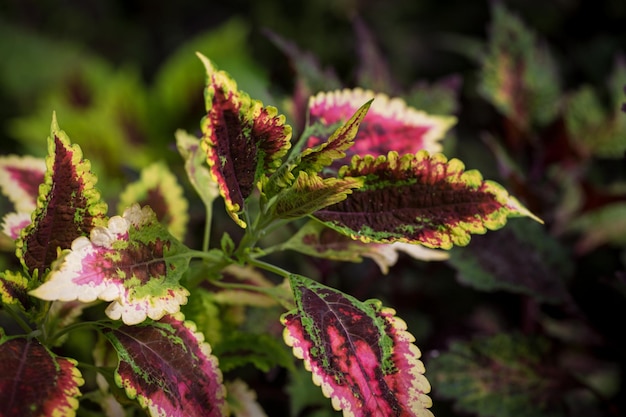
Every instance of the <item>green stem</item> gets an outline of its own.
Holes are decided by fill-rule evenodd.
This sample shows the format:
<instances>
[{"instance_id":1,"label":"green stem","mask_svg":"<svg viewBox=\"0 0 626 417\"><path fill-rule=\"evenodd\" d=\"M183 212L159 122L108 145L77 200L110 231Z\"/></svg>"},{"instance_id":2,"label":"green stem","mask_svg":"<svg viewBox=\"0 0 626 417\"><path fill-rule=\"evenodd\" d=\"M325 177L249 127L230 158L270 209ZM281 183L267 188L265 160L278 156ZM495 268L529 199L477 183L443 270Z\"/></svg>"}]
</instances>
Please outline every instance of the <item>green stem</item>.
<instances>
[{"instance_id":1,"label":"green stem","mask_svg":"<svg viewBox=\"0 0 626 417\"><path fill-rule=\"evenodd\" d=\"M27 334L32 333L32 329L28 324L21 316L19 312L14 310L11 305L5 304L3 307L7 312L17 323Z\"/></svg>"},{"instance_id":2,"label":"green stem","mask_svg":"<svg viewBox=\"0 0 626 417\"><path fill-rule=\"evenodd\" d=\"M206 218L205 227L203 240L202 251L207 252L209 247L212 222L212 200L210 204L205 204L205 220Z\"/></svg>"},{"instance_id":3,"label":"green stem","mask_svg":"<svg viewBox=\"0 0 626 417\"><path fill-rule=\"evenodd\" d=\"M78 329L86 327L92 329L96 328L99 324L98 322L87 321L79 322L67 326L61 329L49 338L46 342L52 345L54 341L60 338L64 335Z\"/></svg>"},{"instance_id":4,"label":"green stem","mask_svg":"<svg viewBox=\"0 0 626 417\"><path fill-rule=\"evenodd\" d=\"M249 264L257 267L280 276L284 278L287 278L293 274L279 267L260 260L255 258L249 258L248 261Z\"/></svg>"}]
</instances>

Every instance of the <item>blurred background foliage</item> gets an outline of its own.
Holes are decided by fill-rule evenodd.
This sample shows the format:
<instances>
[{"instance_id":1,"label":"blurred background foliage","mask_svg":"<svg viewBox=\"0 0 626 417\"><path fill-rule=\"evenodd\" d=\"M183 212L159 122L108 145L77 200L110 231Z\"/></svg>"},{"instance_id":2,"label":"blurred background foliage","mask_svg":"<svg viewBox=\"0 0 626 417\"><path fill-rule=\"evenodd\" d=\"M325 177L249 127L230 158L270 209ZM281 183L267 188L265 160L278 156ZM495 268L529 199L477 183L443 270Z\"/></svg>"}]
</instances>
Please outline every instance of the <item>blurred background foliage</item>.
<instances>
[{"instance_id":1,"label":"blurred background foliage","mask_svg":"<svg viewBox=\"0 0 626 417\"><path fill-rule=\"evenodd\" d=\"M547 223L543 227L519 218L500 231L474 237L468 248L453 249L449 262L419 262L402 255L386 277L368 260L359 265L273 254L273 261L363 299L374 297L397 309L422 349L433 390L435 416L614 416L626 414L626 343L622 324L626 314L626 166L626 115L619 111L625 96L626 2L619 0L584 0L432 1L316 0L302 3L287 0L206 2L0 0L0 152L43 156L53 110L61 126L92 162L104 195L114 206L120 190L152 161L166 161L185 183L181 161L174 145L174 132L181 128L197 134L203 111L204 70L194 51L200 51L233 76L241 89L284 112L296 131L302 128L307 96L320 90L361 86L404 97L411 105L435 113L457 115L459 124L444 142L445 152L504 185ZM274 371L255 375L259 398L269 415L316 416L336 415L305 376ZM191 230L202 230L202 208L189 189ZM202 238L190 232L186 238L192 247ZM283 399L287 392L292 400L290 407ZM3 199L2 213L11 211Z\"/></svg>"}]
</instances>

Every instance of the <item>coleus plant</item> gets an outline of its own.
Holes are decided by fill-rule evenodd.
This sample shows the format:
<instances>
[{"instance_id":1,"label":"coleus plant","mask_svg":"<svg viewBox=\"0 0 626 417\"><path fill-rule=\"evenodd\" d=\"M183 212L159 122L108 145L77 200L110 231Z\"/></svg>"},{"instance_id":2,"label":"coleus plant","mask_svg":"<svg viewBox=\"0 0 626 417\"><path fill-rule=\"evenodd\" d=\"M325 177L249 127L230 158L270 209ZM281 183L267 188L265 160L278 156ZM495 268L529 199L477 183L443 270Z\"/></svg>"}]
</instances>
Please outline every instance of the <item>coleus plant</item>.
<instances>
[{"instance_id":1,"label":"coleus plant","mask_svg":"<svg viewBox=\"0 0 626 417\"><path fill-rule=\"evenodd\" d=\"M100 404L107 416L137 406L156 416L265 415L242 380L224 381L223 371L249 362L267 371L268 359L254 350L272 350L267 334L247 335L240 331L230 342L246 343L247 359L224 343L211 350L219 324L209 317L215 302L255 306L278 305L286 309L280 318L284 342L303 363L334 408L347 416L430 416L430 388L415 340L395 311L374 298L365 301L262 260L276 250L294 250L312 256L349 261L372 257L386 273L398 250L422 259L446 259L446 249L469 244L470 236L504 227L508 217L527 216L539 220L497 183L483 179L478 171L466 169L461 161L444 157L440 141L456 121L453 117L431 115L408 106L403 100L359 89L320 93L309 100L306 128L295 141L284 114L239 90L235 81L203 55L198 54L206 69L206 114L201 123L201 138L179 130L175 137L188 179L207 211L203 247L195 250L184 243L188 207L176 178L162 162L145 168L140 178L120 196L117 215L111 215L96 186L97 177L79 147L71 142L53 114L46 160L12 155L0 158L0 184L16 210L4 217L3 232L14 241L20 267L0 273L1 306L14 320L15 326L0 331L0 415L74 415L82 396ZM209 247L214 201L222 197L228 217L243 231L238 242L225 232L220 247ZM65 344L72 333L88 330L98 337L91 364L65 354ZM295 224L299 231L280 244L264 248L263 237L289 223ZM82 392L85 371L97 371L96 392ZM291 362L274 359L273 365L292 366Z\"/></svg>"}]
</instances>

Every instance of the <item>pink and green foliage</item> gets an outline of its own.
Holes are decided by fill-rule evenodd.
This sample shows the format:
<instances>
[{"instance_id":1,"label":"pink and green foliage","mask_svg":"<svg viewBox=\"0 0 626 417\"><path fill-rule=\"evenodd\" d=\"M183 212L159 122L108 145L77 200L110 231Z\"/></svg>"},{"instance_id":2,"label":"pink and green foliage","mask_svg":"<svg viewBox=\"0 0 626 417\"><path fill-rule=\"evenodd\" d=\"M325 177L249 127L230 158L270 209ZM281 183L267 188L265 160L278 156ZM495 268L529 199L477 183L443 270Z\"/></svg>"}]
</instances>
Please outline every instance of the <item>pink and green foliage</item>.
<instances>
[{"instance_id":1,"label":"pink and green foliage","mask_svg":"<svg viewBox=\"0 0 626 417\"><path fill-rule=\"evenodd\" d=\"M72 144L53 116L48 155L37 193L19 180L26 174L36 177L36 169L11 178L9 165L21 166L14 157L5 160L2 190L11 195L17 211L33 219L18 235L9 228L23 270L0 273L2 305L24 331L0 343L0 364L9 361L19 349L27 370L47 376L46 385L19 385L34 378L26 374L4 373L1 382L13 387L7 407L54 410L71 415L78 404L80 377L75 361L58 356L49 349L63 348L78 331L91 332L100 344L88 369L99 372L98 392L91 395L105 410L143 408L152 416L229 416L229 400L236 416L251 412L264 415L247 386L229 378L232 372L249 366L267 374L280 367L295 375L297 370L292 357L300 358L334 408L347 416L432 416L430 389L420 351L405 322L377 299L362 301L346 293L260 259L269 254L289 249L322 258L358 262L372 257L386 274L402 252L424 260L447 260L447 249L468 244L472 235L502 228L510 217L538 218L501 186L440 153L442 138L455 122L454 116L435 116L407 105L403 100L359 89L321 93L310 99L308 123L292 148L292 129L285 116L239 89L233 78L200 53L206 71L205 114L201 121L201 139L178 130L175 143L184 162L184 172L205 208L202 251L187 244L190 204L173 170L161 162L145 166L117 197L118 215L108 216L107 205L95 186L97 177L77 144ZM227 217L234 221L237 240L223 227L219 247L211 248L212 207L219 194L224 201ZM281 242L268 247L264 239L275 231L284 231L286 225L296 230ZM18 389L42 404L14 402Z\"/></svg>"},{"instance_id":2,"label":"pink and green foliage","mask_svg":"<svg viewBox=\"0 0 626 417\"><path fill-rule=\"evenodd\" d=\"M427 394L431 388L423 374L424 370L419 349L411 343L415 340L406 330L406 324L395 316L395 310L382 307L379 300L358 301L351 296L296 275L289 277L296 301L297 309L283 315L281 320L285 326L284 341L293 348L294 355L304 360L306 368L312 372L314 382L321 387L324 394L332 400L333 407L337 410L343 410L345 416L433 416L428 409L432 403Z\"/></svg>"},{"instance_id":3,"label":"pink and green foliage","mask_svg":"<svg viewBox=\"0 0 626 417\"><path fill-rule=\"evenodd\" d=\"M72 244L71 250L63 253L44 284L33 290L30 294L42 299L66 301L75 300L90 302L95 300L112 301L106 311L107 315L114 320L120 319L127 324L139 324L148 317L156 321L165 315L178 312L181 304L185 303L189 292L178 283L189 262L188 250L168 233L148 205L142 208L135 204L126 210L123 215L110 218L107 227L93 228L90 238L79 237Z\"/></svg>"},{"instance_id":4,"label":"pink and green foliage","mask_svg":"<svg viewBox=\"0 0 626 417\"><path fill-rule=\"evenodd\" d=\"M222 383L222 375L217 365L217 359L211 355L210 346L204 342L202 334L197 333L193 324L185 322L176 316L167 316L156 322L147 322L134 326L124 325L110 329L104 332L119 355L119 364L115 373L115 379L118 385L123 387L130 399L137 398L141 406L148 409L151 415L160 415L173 416L177 415L214 417L226 415L225 389Z\"/></svg>"},{"instance_id":5,"label":"pink and green foliage","mask_svg":"<svg viewBox=\"0 0 626 417\"><path fill-rule=\"evenodd\" d=\"M56 355L34 338L8 338L0 328L0 350L2 357L0 364L0 391L3 401L0 402L0 416L23 416L28 417L61 415L70 417L75 415L75 411L78 407L79 386L83 385L84 381L74 359L61 357Z\"/></svg>"}]
</instances>

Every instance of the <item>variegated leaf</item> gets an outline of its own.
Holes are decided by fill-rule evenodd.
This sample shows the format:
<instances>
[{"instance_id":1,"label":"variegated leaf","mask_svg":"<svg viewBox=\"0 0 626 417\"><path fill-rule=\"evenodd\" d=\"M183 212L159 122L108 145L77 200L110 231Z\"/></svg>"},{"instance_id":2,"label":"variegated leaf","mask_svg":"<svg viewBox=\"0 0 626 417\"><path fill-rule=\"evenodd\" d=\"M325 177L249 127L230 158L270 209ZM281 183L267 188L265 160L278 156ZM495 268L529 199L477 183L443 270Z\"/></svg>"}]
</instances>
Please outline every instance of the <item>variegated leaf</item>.
<instances>
[{"instance_id":1,"label":"variegated leaf","mask_svg":"<svg viewBox=\"0 0 626 417\"><path fill-rule=\"evenodd\" d=\"M9 199L14 205L17 212L25 212L30 214L36 207L37 203L39 185L43 183L46 169L46 163L44 159L27 156L22 156L10 155L8 156L0 156L0 189Z\"/></svg>"},{"instance_id":2,"label":"variegated leaf","mask_svg":"<svg viewBox=\"0 0 626 417\"><path fill-rule=\"evenodd\" d=\"M331 400L334 408L343 411L344 416L433 416L428 409L432 403L427 394L431 388L424 375L424 366L419 359L421 354L418 348L413 344L414 338L406 329L406 323L395 316L395 310L383 307L378 300L359 301L348 295L300 276L291 275L290 280L298 309L284 314L280 321L285 325L284 336L285 342L292 347L295 356L304 360L305 367L312 373L313 380Z\"/></svg>"},{"instance_id":3,"label":"variegated leaf","mask_svg":"<svg viewBox=\"0 0 626 417\"><path fill-rule=\"evenodd\" d=\"M318 123L326 126L345 122L364 103L373 99L372 104L360 127L353 146L349 149L347 162L352 155L385 155L390 151L395 151L400 154L415 153L421 150L426 150L430 152L440 152L442 148L439 142L456 122L456 118L451 116L435 116L407 106L403 99L397 98L391 98L383 94L357 88L353 90L337 90L332 92L320 93L309 100L309 124L314 125ZM325 141L326 137L313 135L309 139L307 145L313 147Z\"/></svg>"},{"instance_id":4,"label":"variegated leaf","mask_svg":"<svg viewBox=\"0 0 626 417\"><path fill-rule=\"evenodd\" d=\"M257 401L256 393L241 379L235 379L234 381L225 383L228 393L228 401L231 409L235 417L267 417L267 415Z\"/></svg>"},{"instance_id":5,"label":"variegated leaf","mask_svg":"<svg viewBox=\"0 0 626 417\"><path fill-rule=\"evenodd\" d=\"M68 249L75 239L82 236L88 236L93 227L105 225L107 205L100 197L100 193L95 187L97 178L90 170L90 161L84 160L79 145L72 145L66 133L60 130L55 115L52 116L51 135L48 139L48 156L46 160L47 169L43 186L39 187L39 198L33 221L24 231L21 237L16 243L16 255L31 274L37 269L41 277L57 257L59 249Z\"/></svg>"},{"instance_id":6,"label":"variegated leaf","mask_svg":"<svg viewBox=\"0 0 626 417\"><path fill-rule=\"evenodd\" d=\"M31 301L28 295L29 284L29 280L19 272L6 271L4 272L0 272L0 299L3 305L16 305L25 311L29 309L31 305Z\"/></svg>"},{"instance_id":7,"label":"variegated leaf","mask_svg":"<svg viewBox=\"0 0 626 417\"><path fill-rule=\"evenodd\" d=\"M396 264L400 252L406 253L418 260L429 261L446 260L449 256L447 251L428 248L421 245L398 242L388 244L366 243L351 238L328 227L316 220L311 220L298 230L288 241L281 245L282 250L291 249L309 255L334 260L352 262L362 262L364 256L375 261L383 274L387 274L390 267Z\"/></svg>"},{"instance_id":8,"label":"variegated leaf","mask_svg":"<svg viewBox=\"0 0 626 417\"><path fill-rule=\"evenodd\" d=\"M228 212L235 222L242 227L246 227L246 222L239 217L239 213L244 209L244 202L251 194L255 185L263 176L271 174L281 163L281 158L289 151L292 128L285 124L285 117L278 114L277 108L270 106L264 107L260 101L251 99L247 93L238 90L236 83L226 72L217 70L207 58L198 54L205 66L207 74L207 86L205 92L205 99L207 114L202 120L203 141L202 145L207 154L207 159L213 178L217 182L221 194L225 201Z\"/></svg>"},{"instance_id":9,"label":"variegated leaf","mask_svg":"<svg viewBox=\"0 0 626 417\"><path fill-rule=\"evenodd\" d=\"M164 163L156 162L142 169L140 179L128 185L120 195L118 206L118 213L122 213L125 209L133 204L138 203L142 206L147 205L152 208L160 222L166 226L171 234L179 240L183 240L186 230L188 219L188 203L184 196L182 188L174 175Z\"/></svg>"},{"instance_id":10,"label":"variegated leaf","mask_svg":"<svg viewBox=\"0 0 626 417\"><path fill-rule=\"evenodd\" d=\"M305 179L309 176L315 177L325 168L329 166L336 160L343 160L346 156L346 152L354 143L354 139L364 118L367 114L372 100L362 103L345 123L338 127L326 141L316 146L305 149L301 152L294 148L296 154L287 162L280 167L264 184L262 189L268 198L289 187L299 180ZM308 174L304 177L300 176L301 172Z\"/></svg>"},{"instance_id":11,"label":"variegated leaf","mask_svg":"<svg viewBox=\"0 0 626 417\"><path fill-rule=\"evenodd\" d=\"M522 129L527 129L535 124L545 125L553 121L559 110L558 101L560 93L559 75L555 61L548 49L524 23L501 3L492 3L492 21L490 27L490 36L489 49L481 63L480 82L478 86L479 92L503 114Z\"/></svg>"},{"instance_id":12,"label":"variegated leaf","mask_svg":"<svg viewBox=\"0 0 626 417\"><path fill-rule=\"evenodd\" d=\"M365 242L389 243L398 241L424 244L428 247L448 249L455 245L463 246L469 243L471 234L482 233L502 227L509 216L529 216L539 220L497 183L483 179L480 173L474 170L466 171L463 163L456 159L449 160L441 154L430 154L424 150L416 154L407 154L401 157L393 151L386 156L354 157L350 166L342 167L338 178L362 176L366 180L364 186L352 192L345 200L314 213L314 217L340 232Z\"/></svg>"},{"instance_id":13,"label":"variegated leaf","mask_svg":"<svg viewBox=\"0 0 626 417\"><path fill-rule=\"evenodd\" d=\"M26 212L14 212L8 214L4 216L2 224L2 232L14 241L16 241L20 237L21 231L31 224L31 214Z\"/></svg>"},{"instance_id":14,"label":"variegated leaf","mask_svg":"<svg viewBox=\"0 0 626 417\"><path fill-rule=\"evenodd\" d=\"M118 328L105 331L105 335L113 345L120 359L115 375L116 384L124 389L129 398L135 399L154 416L220 417L228 415L228 409L225 400L225 389L222 383L222 374L218 366L217 358L212 355L210 345L204 341L202 334L197 332L194 324L184 320L182 313L175 316L166 316L157 322L147 322L134 326L123 325Z\"/></svg>"},{"instance_id":15,"label":"variegated leaf","mask_svg":"<svg viewBox=\"0 0 626 417\"><path fill-rule=\"evenodd\" d=\"M359 178L346 178L342 179L332 178L322 178L316 174L308 174L304 171L300 171L298 177L292 186L280 192L276 197L271 208L271 212L275 217L283 219L295 219L305 216L330 205L335 204L345 199L347 195L351 193L353 189L360 188L363 184L363 180Z\"/></svg>"},{"instance_id":16,"label":"variegated leaf","mask_svg":"<svg viewBox=\"0 0 626 417\"><path fill-rule=\"evenodd\" d=\"M58 356L53 353L35 339L19 338L7 338L0 328L0 416L36 417L43 416L62 416L73 417L78 406L78 398L81 394L79 388L84 382L75 360Z\"/></svg>"},{"instance_id":17,"label":"variegated leaf","mask_svg":"<svg viewBox=\"0 0 626 417\"><path fill-rule=\"evenodd\" d=\"M92 230L90 239L82 237L75 240L70 251L66 251L54 266L46 282L29 293L42 299L67 301L76 300L87 302L96 300L113 301L106 310L107 315L114 320L121 319L127 324L140 323L148 317L157 320L166 314L178 312L181 304L185 304L189 292L178 283L189 263L188 248L172 237L158 221L153 211L147 206L142 209L137 205L133 205L122 215L111 218L107 227L98 227Z\"/></svg>"}]
</instances>

